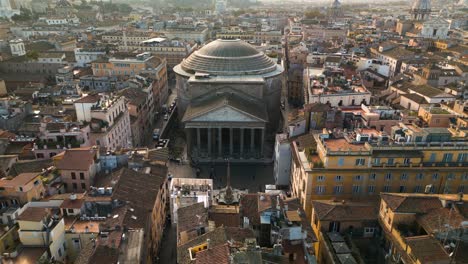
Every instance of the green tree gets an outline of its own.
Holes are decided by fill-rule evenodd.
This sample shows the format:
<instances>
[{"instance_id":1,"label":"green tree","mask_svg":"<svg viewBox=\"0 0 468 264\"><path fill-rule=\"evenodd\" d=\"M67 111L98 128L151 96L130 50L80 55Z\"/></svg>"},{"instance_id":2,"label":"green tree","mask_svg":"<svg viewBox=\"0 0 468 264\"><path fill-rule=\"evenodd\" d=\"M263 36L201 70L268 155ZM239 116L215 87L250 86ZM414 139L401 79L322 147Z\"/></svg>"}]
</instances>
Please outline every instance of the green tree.
<instances>
[{"instance_id":1,"label":"green tree","mask_svg":"<svg viewBox=\"0 0 468 264\"><path fill-rule=\"evenodd\" d=\"M307 19L320 18L324 18L324 14L323 14L317 9L310 9L305 12L305 16Z\"/></svg>"},{"instance_id":2,"label":"green tree","mask_svg":"<svg viewBox=\"0 0 468 264\"><path fill-rule=\"evenodd\" d=\"M15 22L21 22L28 21L32 19L32 13L29 9L22 7L20 9L20 14L16 14L11 17L11 19Z\"/></svg>"},{"instance_id":3,"label":"green tree","mask_svg":"<svg viewBox=\"0 0 468 264\"><path fill-rule=\"evenodd\" d=\"M30 51L29 50L26 54L26 57L33 60L37 60L39 56L39 55L38 51L34 50Z\"/></svg>"}]
</instances>

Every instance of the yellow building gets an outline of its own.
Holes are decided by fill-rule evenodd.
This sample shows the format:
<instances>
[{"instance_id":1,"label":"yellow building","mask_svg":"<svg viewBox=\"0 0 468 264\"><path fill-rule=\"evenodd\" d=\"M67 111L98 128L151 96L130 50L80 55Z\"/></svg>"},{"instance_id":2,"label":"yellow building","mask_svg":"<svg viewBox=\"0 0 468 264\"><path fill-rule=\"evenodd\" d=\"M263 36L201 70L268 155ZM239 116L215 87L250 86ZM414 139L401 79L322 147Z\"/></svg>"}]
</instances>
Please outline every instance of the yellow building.
<instances>
[{"instance_id":1,"label":"yellow building","mask_svg":"<svg viewBox=\"0 0 468 264\"><path fill-rule=\"evenodd\" d=\"M101 58L96 60L92 62L93 76L133 76L145 73L152 75L151 77L156 77L163 67L165 72L166 64L165 60L154 56L149 52L145 52L134 56L136 55L130 54L117 54L112 57L108 58Z\"/></svg>"},{"instance_id":2,"label":"yellow building","mask_svg":"<svg viewBox=\"0 0 468 264\"><path fill-rule=\"evenodd\" d=\"M9 197L16 198L20 204L24 204L29 202L33 200L39 200L45 195L45 191L44 187L40 178L41 175L37 173L22 173L10 180L5 179L0 180L0 195L5 197Z\"/></svg>"},{"instance_id":3,"label":"yellow building","mask_svg":"<svg viewBox=\"0 0 468 264\"><path fill-rule=\"evenodd\" d=\"M459 194L446 195L434 194L383 193L382 192L379 213L379 221L382 228L382 234L385 242L384 249L388 254L389 258L398 263L431 264L466 263L466 254L460 250L455 250L455 244L451 245L461 238L466 228L466 215L464 213L468 199Z\"/></svg>"},{"instance_id":4,"label":"yellow building","mask_svg":"<svg viewBox=\"0 0 468 264\"><path fill-rule=\"evenodd\" d=\"M335 242L343 244L345 240L337 242L347 234L352 233L353 237L366 238L372 238L378 235L378 201L368 202L357 202L330 200L313 200L312 218L311 220L313 230L319 242L314 244L315 253L318 263L333 263L333 259L338 258L332 249Z\"/></svg>"},{"instance_id":5,"label":"yellow building","mask_svg":"<svg viewBox=\"0 0 468 264\"><path fill-rule=\"evenodd\" d=\"M292 142L291 186L292 194L300 200L309 218L311 214L311 200L332 199L366 199L377 196L381 192L411 192L420 193L425 191L433 193L452 193L468 191L468 142L450 142L451 135L447 128L420 128L413 125L401 125L392 128L392 136L373 129L362 129L347 133L318 133L314 134L316 145L301 145L296 142Z\"/></svg>"},{"instance_id":6,"label":"yellow building","mask_svg":"<svg viewBox=\"0 0 468 264\"><path fill-rule=\"evenodd\" d=\"M53 257L57 261L64 261L66 256L65 247L65 241L64 236L65 232L63 219L58 220L51 217L50 209L45 208L33 207L28 207L17 217L19 228L18 232L21 243L26 247L36 247L41 248L48 247L50 254L49 258Z\"/></svg>"}]
</instances>

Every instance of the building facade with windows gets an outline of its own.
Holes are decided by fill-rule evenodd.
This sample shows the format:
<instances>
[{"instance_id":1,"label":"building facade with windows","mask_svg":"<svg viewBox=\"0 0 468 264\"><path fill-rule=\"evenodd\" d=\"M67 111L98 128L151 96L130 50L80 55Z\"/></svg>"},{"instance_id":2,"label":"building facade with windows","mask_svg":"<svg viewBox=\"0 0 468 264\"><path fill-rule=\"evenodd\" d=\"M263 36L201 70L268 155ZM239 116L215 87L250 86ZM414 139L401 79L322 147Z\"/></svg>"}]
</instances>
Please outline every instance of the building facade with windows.
<instances>
[{"instance_id":1,"label":"building facade with windows","mask_svg":"<svg viewBox=\"0 0 468 264\"><path fill-rule=\"evenodd\" d=\"M61 177L67 191L68 192L84 192L90 189L90 186L94 185L95 176L100 170L99 150L91 147L87 148L70 149L54 157L56 167L60 172Z\"/></svg>"},{"instance_id":2,"label":"building facade with windows","mask_svg":"<svg viewBox=\"0 0 468 264\"><path fill-rule=\"evenodd\" d=\"M38 200L42 199L46 192L42 183L41 175L37 173L22 173L10 180L0 180L0 196L12 198L12 200L16 200L20 204L22 205L34 200Z\"/></svg>"},{"instance_id":3,"label":"building facade with windows","mask_svg":"<svg viewBox=\"0 0 468 264\"><path fill-rule=\"evenodd\" d=\"M256 162L262 162L272 156L272 146L267 146L266 142L272 142L277 130L281 114L281 90L283 82L283 68L263 53L258 51L252 45L240 40L215 40L196 51L173 69L176 74L177 106L178 115L186 133L188 155L194 160L201 162L224 162L227 157L233 160L241 160L250 159Z\"/></svg>"},{"instance_id":4,"label":"building facade with windows","mask_svg":"<svg viewBox=\"0 0 468 264\"><path fill-rule=\"evenodd\" d=\"M318 133L314 135L317 145L312 147L300 146L294 142L292 144L291 187L293 195L299 198L308 216L311 214L311 201L317 199L345 199L369 197L377 196L380 192L419 193L425 192L436 193L468 192L468 144L464 142L457 142L451 141L451 135L446 128L420 128L413 125L401 125L392 127L392 135L372 129L362 129L347 133Z\"/></svg>"},{"instance_id":5,"label":"building facade with windows","mask_svg":"<svg viewBox=\"0 0 468 264\"><path fill-rule=\"evenodd\" d=\"M127 107L125 97L118 95L101 93L103 94L92 94L85 96L74 102L75 109L77 117L77 121L89 123L90 127L89 141L90 145L98 145L109 150L114 150L120 147L132 147L129 109Z\"/></svg>"}]
</instances>

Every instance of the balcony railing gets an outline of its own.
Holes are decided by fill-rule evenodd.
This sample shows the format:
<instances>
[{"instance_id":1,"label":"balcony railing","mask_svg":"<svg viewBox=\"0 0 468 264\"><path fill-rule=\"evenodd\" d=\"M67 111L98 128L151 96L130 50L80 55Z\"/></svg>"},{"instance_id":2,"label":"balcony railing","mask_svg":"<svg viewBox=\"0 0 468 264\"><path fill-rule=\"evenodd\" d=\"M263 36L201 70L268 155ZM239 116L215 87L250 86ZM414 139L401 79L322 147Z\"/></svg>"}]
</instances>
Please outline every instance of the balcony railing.
<instances>
[{"instance_id":1,"label":"balcony railing","mask_svg":"<svg viewBox=\"0 0 468 264\"><path fill-rule=\"evenodd\" d=\"M37 149L58 149L69 148L69 147L73 148L77 148L81 146L84 142L84 140L83 139L79 139L77 140L66 140L65 142L59 141L57 141L37 140L35 143L37 147Z\"/></svg>"}]
</instances>

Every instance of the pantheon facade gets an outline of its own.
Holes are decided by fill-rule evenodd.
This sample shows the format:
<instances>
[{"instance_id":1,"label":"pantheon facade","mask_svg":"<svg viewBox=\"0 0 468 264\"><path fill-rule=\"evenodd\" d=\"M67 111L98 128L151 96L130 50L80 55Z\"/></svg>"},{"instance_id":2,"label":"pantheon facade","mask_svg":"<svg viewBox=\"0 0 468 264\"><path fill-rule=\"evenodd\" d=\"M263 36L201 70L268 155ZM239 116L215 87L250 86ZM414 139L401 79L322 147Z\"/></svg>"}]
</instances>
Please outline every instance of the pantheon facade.
<instances>
[{"instance_id":1,"label":"pantheon facade","mask_svg":"<svg viewBox=\"0 0 468 264\"><path fill-rule=\"evenodd\" d=\"M246 42L239 40L215 40L196 51L174 68L176 74L177 104L178 116L185 130L189 157L196 162L223 162L227 157L232 161L264 162L270 160L272 155L274 138L279 126L281 117L281 93L283 82L283 68L270 58Z\"/></svg>"}]
</instances>

